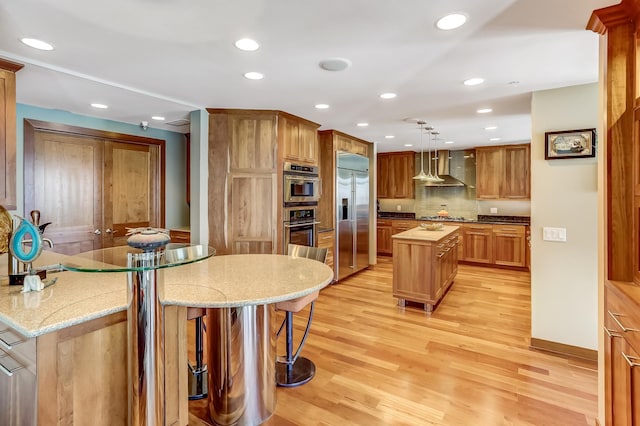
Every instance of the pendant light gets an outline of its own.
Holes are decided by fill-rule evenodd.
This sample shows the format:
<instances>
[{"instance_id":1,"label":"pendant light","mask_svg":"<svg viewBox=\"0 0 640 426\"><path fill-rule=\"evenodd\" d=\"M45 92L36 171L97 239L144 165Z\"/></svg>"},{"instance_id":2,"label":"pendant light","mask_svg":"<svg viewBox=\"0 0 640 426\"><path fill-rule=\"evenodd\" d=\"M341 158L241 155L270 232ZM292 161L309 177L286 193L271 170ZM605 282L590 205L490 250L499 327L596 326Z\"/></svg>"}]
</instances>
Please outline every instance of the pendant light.
<instances>
[{"instance_id":1,"label":"pendant light","mask_svg":"<svg viewBox=\"0 0 640 426\"><path fill-rule=\"evenodd\" d=\"M420 161L421 159L421 168L420 173L413 177L413 179L422 181L426 181L428 177L425 173L424 171L423 152L423 140L422 136L426 122L418 119L417 124L419 125L420 133L420 142L421 156Z\"/></svg>"},{"instance_id":2,"label":"pendant light","mask_svg":"<svg viewBox=\"0 0 640 426\"><path fill-rule=\"evenodd\" d=\"M436 131L431 131L434 136L433 140L434 142L434 148L435 156L434 160L437 162L434 164L435 172L433 178L435 182L444 182L444 179L440 178L438 175L438 159L439 155L437 149L437 136L441 133Z\"/></svg>"},{"instance_id":3,"label":"pendant light","mask_svg":"<svg viewBox=\"0 0 640 426\"><path fill-rule=\"evenodd\" d=\"M424 181L429 182L438 182L432 173L431 145L431 139L430 137L433 131L433 127L430 127L426 129L429 136L428 143L428 150L429 166L428 173Z\"/></svg>"}]
</instances>

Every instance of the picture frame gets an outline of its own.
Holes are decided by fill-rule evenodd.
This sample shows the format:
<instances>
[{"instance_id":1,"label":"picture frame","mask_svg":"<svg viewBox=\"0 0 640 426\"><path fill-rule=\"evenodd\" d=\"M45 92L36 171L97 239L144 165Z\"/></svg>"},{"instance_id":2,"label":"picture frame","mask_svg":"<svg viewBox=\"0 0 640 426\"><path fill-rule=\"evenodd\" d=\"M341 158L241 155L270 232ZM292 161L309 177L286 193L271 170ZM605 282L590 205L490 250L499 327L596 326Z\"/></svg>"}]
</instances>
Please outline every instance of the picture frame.
<instances>
[{"instance_id":1,"label":"picture frame","mask_svg":"<svg viewBox=\"0 0 640 426\"><path fill-rule=\"evenodd\" d=\"M545 132L545 160L595 157L596 153L596 128L582 129L561 131Z\"/></svg>"}]
</instances>

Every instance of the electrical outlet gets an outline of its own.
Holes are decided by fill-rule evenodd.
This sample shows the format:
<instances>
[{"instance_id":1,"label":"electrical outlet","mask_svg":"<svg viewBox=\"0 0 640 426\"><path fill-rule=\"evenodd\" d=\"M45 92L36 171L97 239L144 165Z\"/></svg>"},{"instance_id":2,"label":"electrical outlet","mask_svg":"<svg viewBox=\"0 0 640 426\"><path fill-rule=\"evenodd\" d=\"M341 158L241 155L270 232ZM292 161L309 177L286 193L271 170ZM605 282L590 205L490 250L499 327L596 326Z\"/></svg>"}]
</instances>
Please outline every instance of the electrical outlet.
<instances>
[{"instance_id":1,"label":"electrical outlet","mask_svg":"<svg viewBox=\"0 0 640 426\"><path fill-rule=\"evenodd\" d=\"M490 213L493 214L497 214L498 212L498 208L494 207L491 207L490 209Z\"/></svg>"},{"instance_id":2,"label":"electrical outlet","mask_svg":"<svg viewBox=\"0 0 640 426\"><path fill-rule=\"evenodd\" d=\"M566 228L559 228L543 227L543 240L545 241L566 242Z\"/></svg>"},{"instance_id":3,"label":"electrical outlet","mask_svg":"<svg viewBox=\"0 0 640 426\"><path fill-rule=\"evenodd\" d=\"M397 211L401 211L402 209L401 205L397 205Z\"/></svg>"}]
</instances>

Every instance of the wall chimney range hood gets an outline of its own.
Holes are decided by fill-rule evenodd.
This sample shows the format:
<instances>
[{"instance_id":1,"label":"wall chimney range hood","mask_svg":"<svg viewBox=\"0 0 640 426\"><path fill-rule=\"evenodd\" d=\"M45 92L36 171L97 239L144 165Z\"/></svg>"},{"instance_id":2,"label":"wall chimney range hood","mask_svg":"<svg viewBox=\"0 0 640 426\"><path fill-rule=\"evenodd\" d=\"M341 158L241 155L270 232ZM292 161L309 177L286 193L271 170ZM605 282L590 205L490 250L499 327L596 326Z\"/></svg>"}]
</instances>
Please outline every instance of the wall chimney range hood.
<instances>
[{"instance_id":1,"label":"wall chimney range hood","mask_svg":"<svg viewBox=\"0 0 640 426\"><path fill-rule=\"evenodd\" d=\"M434 158L432 158L433 163L438 176L444 181L440 182L432 182L428 181L424 183L424 187L464 187L466 184L459 179L451 175L451 164L452 160L457 163L458 157L461 157L460 160L464 161L464 151L457 151L439 150Z\"/></svg>"}]
</instances>

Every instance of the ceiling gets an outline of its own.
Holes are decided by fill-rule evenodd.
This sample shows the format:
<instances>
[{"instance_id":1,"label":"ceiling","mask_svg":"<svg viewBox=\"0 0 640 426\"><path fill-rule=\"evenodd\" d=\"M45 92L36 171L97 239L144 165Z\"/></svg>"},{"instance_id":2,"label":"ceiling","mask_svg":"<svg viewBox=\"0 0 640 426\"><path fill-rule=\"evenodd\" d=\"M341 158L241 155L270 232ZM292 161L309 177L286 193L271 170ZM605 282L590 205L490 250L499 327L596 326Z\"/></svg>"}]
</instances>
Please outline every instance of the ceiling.
<instances>
[{"instance_id":1,"label":"ceiling","mask_svg":"<svg viewBox=\"0 0 640 426\"><path fill-rule=\"evenodd\" d=\"M321 124L321 129L335 129L377 144L379 152L420 150L420 129L408 119L422 119L439 131L437 146L458 149L494 144L530 141L530 100L533 91L597 82L598 65L598 35L584 29L592 10L619 2L610 0L339 0L308 1L288 0L0 0L0 56L26 65L17 75L17 99L20 103L135 124L147 121L151 127L188 133L189 125L175 126L166 123L189 118L188 112L206 107L282 110ZM461 12L468 16L467 24L452 31L437 30L435 20L450 12ZM335 57L348 59L352 65L344 71L325 71L318 62ZM38 51L19 42L22 37L38 38L54 45L54 51ZM238 50L233 43L246 36L259 42L261 48L252 52ZM466 86L461 83L472 76L486 79L479 86ZM253 70L265 74L262 80L248 80L242 74ZM378 96L386 92L398 93L396 98L385 100ZM109 105L102 111L90 106L93 101ZM326 102L331 108L319 111L313 105ZM493 108L490 114L477 114L478 108ZM164 123L150 119L153 114L166 117ZM360 122L370 123L367 127L356 126Z\"/></svg>"}]
</instances>

